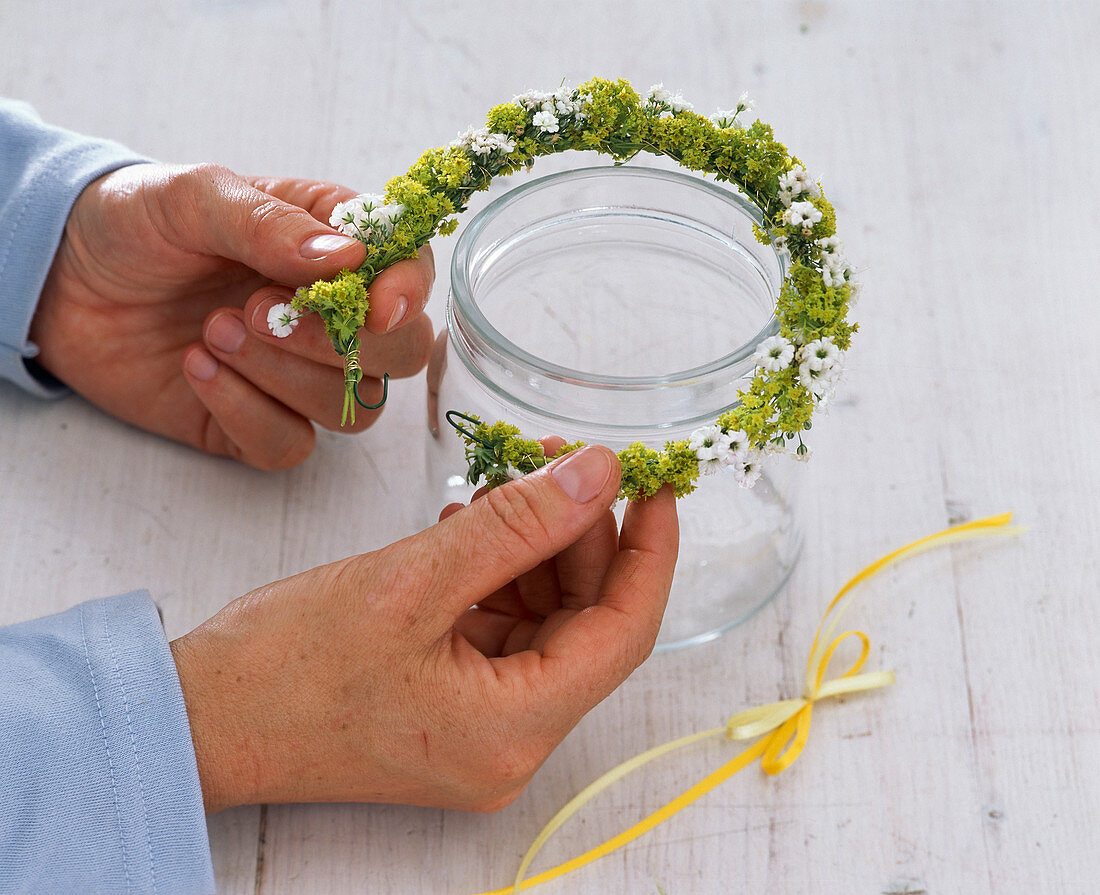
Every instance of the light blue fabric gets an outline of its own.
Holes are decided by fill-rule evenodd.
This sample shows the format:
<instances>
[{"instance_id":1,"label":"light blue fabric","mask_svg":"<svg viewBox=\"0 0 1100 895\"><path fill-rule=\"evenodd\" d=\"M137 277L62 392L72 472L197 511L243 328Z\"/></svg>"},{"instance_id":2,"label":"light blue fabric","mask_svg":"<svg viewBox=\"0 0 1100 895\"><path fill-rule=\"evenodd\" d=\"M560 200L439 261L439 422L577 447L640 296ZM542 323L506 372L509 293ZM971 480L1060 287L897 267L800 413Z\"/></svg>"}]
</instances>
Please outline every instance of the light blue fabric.
<instances>
[{"instance_id":1,"label":"light blue fabric","mask_svg":"<svg viewBox=\"0 0 1100 895\"><path fill-rule=\"evenodd\" d=\"M214 880L195 754L176 668L155 608L147 592L137 592L80 605L61 614L0 629L0 893L97 893L156 893L168 895L214 892ZM27 105L0 100L0 376L35 394L47 396L64 390L39 381L25 365L37 350L26 339L31 319L72 203L86 184L107 171L142 159L117 144L93 140L43 125Z\"/></svg>"},{"instance_id":2,"label":"light blue fabric","mask_svg":"<svg viewBox=\"0 0 1100 895\"><path fill-rule=\"evenodd\" d=\"M8 379L33 394L45 397L65 394L65 388L32 375L25 362L35 357L38 348L27 339L32 317L71 208L83 188L101 175L126 165L148 160L116 143L85 137L67 130L44 125L28 104L0 98L0 379Z\"/></svg>"},{"instance_id":3,"label":"light blue fabric","mask_svg":"<svg viewBox=\"0 0 1100 895\"><path fill-rule=\"evenodd\" d=\"M145 591L82 604L60 614L0 629L0 892L85 893L209 893L214 886L201 792L187 717L175 666L154 604Z\"/></svg>"}]
</instances>

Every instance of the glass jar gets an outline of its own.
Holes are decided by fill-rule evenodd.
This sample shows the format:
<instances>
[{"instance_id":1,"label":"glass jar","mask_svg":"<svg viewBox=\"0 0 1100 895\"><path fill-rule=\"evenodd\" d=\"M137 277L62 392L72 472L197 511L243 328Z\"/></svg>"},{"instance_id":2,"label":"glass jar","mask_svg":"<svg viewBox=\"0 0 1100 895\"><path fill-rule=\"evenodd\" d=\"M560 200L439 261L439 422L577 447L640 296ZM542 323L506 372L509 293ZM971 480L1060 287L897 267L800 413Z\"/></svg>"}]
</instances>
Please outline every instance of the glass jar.
<instances>
[{"instance_id":1,"label":"glass jar","mask_svg":"<svg viewBox=\"0 0 1100 895\"><path fill-rule=\"evenodd\" d=\"M762 219L757 206L720 185L680 173L630 165L584 168L533 180L492 202L469 222L457 243L452 260L446 331L440 335L429 371L428 481L439 503L429 508L428 522L447 501L468 501L474 489L465 483L464 445L443 417L451 409L516 424L529 437L554 435L620 449L638 439L655 448L710 423L732 406L754 368L752 356L760 341L779 332L773 309L785 272L785 258L753 238L752 224ZM657 648L668 649L708 641L750 616L776 594L789 577L802 547L794 500L801 465L786 456L774 456L753 489L742 489L728 471L701 478L696 492L678 501L681 541L675 580Z\"/></svg>"}]
</instances>

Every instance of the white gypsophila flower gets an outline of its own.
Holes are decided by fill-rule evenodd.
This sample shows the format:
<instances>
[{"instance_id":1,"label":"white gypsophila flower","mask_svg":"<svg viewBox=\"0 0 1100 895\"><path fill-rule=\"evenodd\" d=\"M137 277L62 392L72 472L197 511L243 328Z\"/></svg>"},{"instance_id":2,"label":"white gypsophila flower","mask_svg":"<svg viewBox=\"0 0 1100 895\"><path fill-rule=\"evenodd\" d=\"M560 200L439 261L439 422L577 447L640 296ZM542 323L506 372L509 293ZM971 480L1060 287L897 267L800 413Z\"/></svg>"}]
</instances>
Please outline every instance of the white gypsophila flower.
<instances>
[{"instance_id":1,"label":"white gypsophila flower","mask_svg":"<svg viewBox=\"0 0 1100 895\"><path fill-rule=\"evenodd\" d=\"M802 166L796 166L789 171L779 176L779 197L783 204L789 206L796 197L803 195L818 199L822 194L819 186Z\"/></svg>"},{"instance_id":2,"label":"white gypsophila flower","mask_svg":"<svg viewBox=\"0 0 1100 895\"><path fill-rule=\"evenodd\" d=\"M506 156L514 151L516 145L514 140L506 135L495 133L487 133L476 140L473 150L477 155L486 156L498 151Z\"/></svg>"},{"instance_id":3,"label":"white gypsophila flower","mask_svg":"<svg viewBox=\"0 0 1100 895\"><path fill-rule=\"evenodd\" d=\"M343 222L343 218L345 213L345 203L337 203L334 207L330 215L329 224L336 229L340 229Z\"/></svg>"},{"instance_id":4,"label":"white gypsophila flower","mask_svg":"<svg viewBox=\"0 0 1100 895\"><path fill-rule=\"evenodd\" d=\"M582 103L580 98L573 89L564 85L551 95L553 105L550 111L559 117L577 114L581 109Z\"/></svg>"},{"instance_id":5,"label":"white gypsophila flower","mask_svg":"<svg viewBox=\"0 0 1100 895\"><path fill-rule=\"evenodd\" d=\"M394 223L405 210L403 205L396 203L387 204L382 201L370 203L365 203L362 219L364 223L373 228L381 228L388 231L392 231Z\"/></svg>"},{"instance_id":6,"label":"white gypsophila flower","mask_svg":"<svg viewBox=\"0 0 1100 895\"><path fill-rule=\"evenodd\" d=\"M457 137L449 144L453 147L458 147L469 151L473 147L476 136L479 132L488 133L487 128L476 129L471 126L464 131L459 133Z\"/></svg>"},{"instance_id":7,"label":"white gypsophila flower","mask_svg":"<svg viewBox=\"0 0 1100 895\"><path fill-rule=\"evenodd\" d=\"M689 448L695 452L701 474L710 475L728 466L734 459L734 452L731 447L732 440L729 434L724 432L716 425L698 428L689 437Z\"/></svg>"},{"instance_id":8,"label":"white gypsophila flower","mask_svg":"<svg viewBox=\"0 0 1100 895\"><path fill-rule=\"evenodd\" d=\"M738 109L732 110L720 110L713 113L708 119L716 126L721 129L732 128L742 128L737 119Z\"/></svg>"},{"instance_id":9,"label":"white gypsophila flower","mask_svg":"<svg viewBox=\"0 0 1100 895\"><path fill-rule=\"evenodd\" d=\"M756 484L762 473L762 457L756 452L751 452L747 455L740 457L732 464L732 470L739 485L744 488L751 488Z\"/></svg>"},{"instance_id":10,"label":"white gypsophila flower","mask_svg":"<svg viewBox=\"0 0 1100 895\"><path fill-rule=\"evenodd\" d=\"M818 401L819 405L824 406L832 399L836 385L843 371L843 355L830 336L807 343L796 353L799 364L799 381Z\"/></svg>"},{"instance_id":11,"label":"white gypsophila flower","mask_svg":"<svg viewBox=\"0 0 1100 895\"><path fill-rule=\"evenodd\" d=\"M361 194L335 206L330 217L330 225L338 229L346 235L359 237L361 234L358 228L359 222L363 219L367 203L376 199L381 202L382 198L368 194Z\"/></svg>"},{"instance_id":12,"label":"white gypsophila flower","mask_svg":"<svg viewBox=\"0 0 1100 895\"><path fill-rule=\"evenodd\" d=\"M552 95L546 92L529 90L514 97L512 101L514 103L523 106L526 110L531 111L541 107Z\"/></svg>"},{"instance_id":13,"label":"white gypsophila flower","mask_svg":"<svg viewBox=\"0 0 1100 895\"><path fill-rule=\"evenodd\" d=\"M694 108L692 104L685 101L681 94L677 94L669 98L668 104L673 112L692 111Z\"/></svg>"},{"instance_id":14,"label":"white gypsophila flower","mask_svg":"<svg viewBox=\"0 0 1100 895\"><path fill-rule=\"evenodd\" d=\"M809 201L792 202L784 213L782 219L784 224L791 226L801 226L804 233L808 234L812 229L814 224L822 220L824 214Z\"/></svg>"},{"instance_id":15,"label":"white gypsophila flower","mask_svg":"<svg viewBox=\"0 0 1100 895\"><path fill-rule=\"evenodd\" d=\"M281 339L289 336L294 330L298 324L298 315L290 303L277 303L270 308L267 317L267 324L272 334Z\"/></svg>"},{"instance_id":16,"label":"white gypsophila flower","mask_svg":"<svg viewBox=\"0 0 1100 895\"><path fill-rule=\"evenodd\" d=\"M824 408L831 402L835 394L836 386L843 368L839 364L822 371L811 371L806 364L801 364L799 370L799 381L811 394L816 399L818 406Z\"/></svg>"},{"instance_id":17,"label":"white gypsophila flower","mask_svg":"<svg viewBox=\"0 0 1100 895\"><path fill-rule=\"evenodd\" d=\"M805 343L797 352L800 364L809 364L809 368L815 372L829 370L840 362L841 354L832 337L828 336Z\"/></svg>"},{"instance_id":18,"label":"white gypsophila flower","mask_svg":"<svg viewBox=\"0 0 1100 895\"><path fill-rule=\"evenodd\" d=\"M345 225L353 225L356 218L356 200L359 197L354 197L345 202L337 203L330 216L329 222L331 226L345 232Z\"/></svg>"},{"instance_id":19,"label":"white gypsophila flower","mask_svg":"<svg viewBox=\"0 0 1100 895\"><path fill-rule=\"evenodd\" d=\"M405 212L405 205L398 203L392 203L383 206L375 210L376 214L383 218L392 225Z\"/></svg>"},{"instance_id":20,"label":"white gypsophila flower","mask_svg":"<svg viewBox=\"0 0 1100 895\"><path fill-rule=\"evenodd\" d=\"M781 335L766 338L758 347L754 355L754 360L757 366L762 368L768 372L778 372L789 366L794 359L795 348L792 342Z\"/></svg>"},{"instance_id":21,"label":"white gypsophila flower","mask_svg":"<svg viewBox=\"0 0 1100 895\"><path fill-rule=\"evenodd\" d=\"M330 224L347 223L352 223L364 214L367 204L381 203L385 199L381 196L370 194L359 194L335 206L330 217Z\"/></svg>"},{"instance_id":22,"label":"white gypsophila flower","mask_svg":"<svg viewBox=\"0 0 1100 895\"><path fill-rule=\"evenodd\" d=\"M731 430L724 433L729 440L729 449L733 460L746 456L751 452L751 448L748 435L744 430Z\"/></svg>"},{"instance_id":23,"label":"white gypsophila flower","mask_svg":"<svg viewBox=\"0 0 1100 895\"><path fill-rule=\"evenodd\" d=\"M689 438L689 449L695 452L698 459L703 460L710 460L715 458L725 451L730 445L730 439L717 424L698 428L692 432Z\"/></svg>"},{"instance_id":24,"label":"white gypsophila flower","mask_svg":"<svg viewBox=\"0 0 1100 895\"><path fill-rule=\"evenodd\" d=\"M843 245L838 236L833 235L815 240L815 244L821 249L820 257L823 280L826 286L833 288L844 285L850 275L850 267L846 258L843 253Z\"/></svg>"},{"instance_id":25,"label":"white gypsophila flower","mask_svg":"<svg viewBox=\"0 0 1100 895\"><path fill-rule=\"evenodd\" d=\"M701 475L713 475L727 468L728 464L720 458L716 457L708 460L698 460L699 471Z\"/></svg>"},{"instance_id":26,"label":"white gypsophila flower","mask_svg":"<svg viewBox=\"0 0 1100 895\"><path fill-rule=\"evenodd\" d=\"M451 144L483 157L498 151L506 155L514 151L516 145L514 139L506 135L490 132L486 127L476 128L471 127L457 137Z\"/></svg>"},{"instance_id":27,"label":"white gypsophila flower","mask_svg":"<svg viewBox=\"0 0 1100 895\"><path fill-rule=\"evenodd\" d=\"M801 193L809 196L812 198L819 198L821 195L821 190L819 185L809 174L803 167L799 166L792 171L801 187Z\"/></svg>"},{"instance_id":28,"label":"white gypsophila flower","mask_svg":"<svg viewBox=\"0 0 1100 895\"><path fill-rule=\"evenodd\" d=\"M672 98L672 95L670 91L664 88L663 83L659 83L652 86L647 93L646 98L650 103L661 105L667 105Z\"/></svg>"},{"instance_id":29,"label":"white gypsophila flower","mask_svg":"<svg viewBox=\"0 0 1100 895\"><path fill-rule=\"evenodd\" d=\"M801 191L801 184L792 172L785 172L779 176L779 185L778 196L785 206L789 206L793 200Z\"/></svg>"},{"instance_id":30,"label":"white gypsophila flower","mask_svg":"<svg viewBox=\"0 0 1100 895\"><path fill-rule=\"evenodd\" d=\"M532 124L547 133L556 133L559 129L559 121L552 111L548 111L544 108L540 111L535 113L532 119Z\"/></svg>"},{"instance_id":31,"label":"white gypsophila flower","mask_svg":"<svg viewBox=\"0 0 1100 895\"><path fill-rule=\"evenodd\" d=\"M830 378L828 370L814 370L810 364L804 361L799 366L799 379L802 385L811 393L816 394L827 385Z\"/></svg>"},{"instance_id":32,"label":"white gypsophila flower","mask_svg":"<svg viewBox=\"0 0 1100 895\"><path fill-rule=\"evenodd\" d=\"M577 110L574 114L576 122L583 122L588 116L584 110L587 105L591 103L592 98L590 94L582 94L578 93L575 99Z\"/></svg>"},{"instance_id":33,"label":"white gypsophila flower","mask_svg":"<svg viewBox=\"0 0 1100 895\"><path fill-rule=\"evenodd\" d=\"M842 258L840 263L835 265L827 265L822 268L822 278L825 285L830 288L837 288L844 285L847 279L846 275L848 270L846 263Z\"/></svg>"},{"instance_id":34,"label":"white gypsophila flower","mask_svg":"<svg viewBox=\"0 0 1100 895\"><path fill-rule=\"evenodd\" d=\"M346 235L352 236L364 241L377 243L383 241L391 235L397 220L405 210L403 205L396 203L386 204L384 196L373 194L360 194L347 201L336 205L330 218L330 224Z\"/></svg>"}]
</instances>

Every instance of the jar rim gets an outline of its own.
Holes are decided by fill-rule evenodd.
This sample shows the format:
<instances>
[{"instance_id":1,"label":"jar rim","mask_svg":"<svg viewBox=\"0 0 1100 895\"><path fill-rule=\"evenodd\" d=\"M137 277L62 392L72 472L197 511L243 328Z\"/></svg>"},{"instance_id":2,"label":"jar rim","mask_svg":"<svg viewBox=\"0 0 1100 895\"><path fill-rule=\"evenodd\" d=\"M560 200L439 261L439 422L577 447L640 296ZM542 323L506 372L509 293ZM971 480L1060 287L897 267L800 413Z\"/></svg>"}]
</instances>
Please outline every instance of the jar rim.
<instances>
[{"instance_id":1,"label":"jar rim","mask_svg":"<svg viewBox=\"0 0 1100 895\"><path fill-rule=\"evenodd\" d=\"M576 386L598 389L642 389L686 384L712 375L749 359L763 340L779 333L779 325L774 313L755 335L728 353L705 363L687 369L654 376L620 376L588 373L545 360L515 345L490 322L476 302L470 284L470 276L477 237L502 212L532 193L555 186L562 181L574 181L597 177L638 176L649 177L708 193L736 207L759 225L764 221L762 211L755 203L733 190L695 176L642 165L597 165L573 169L544 176L512 189L491 202L472 219L459 236L451 261L451 290L447 310L448 324L453 327L456 306L463 324L471 328L483 348L489 348L520 368ZM780 271L780 282L785 278L786 260L781 253L776 253Z\"/></svg>"}]
</instances>

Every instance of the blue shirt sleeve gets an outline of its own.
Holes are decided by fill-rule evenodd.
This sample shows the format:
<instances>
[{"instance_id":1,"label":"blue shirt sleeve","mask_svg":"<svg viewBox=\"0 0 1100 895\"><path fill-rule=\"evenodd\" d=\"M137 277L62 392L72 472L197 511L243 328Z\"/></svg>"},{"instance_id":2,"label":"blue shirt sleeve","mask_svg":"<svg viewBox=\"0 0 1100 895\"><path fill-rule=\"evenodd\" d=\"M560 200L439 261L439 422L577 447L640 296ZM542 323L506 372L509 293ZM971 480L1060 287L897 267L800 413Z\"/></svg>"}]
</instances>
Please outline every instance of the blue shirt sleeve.
<instances>
[{"instance_id":1,"label":"blue shirt sleeve","mask_svg":"<svg viewBox=\"0 0 1100 895\"><path fill-rule=\"evenodd\" d=\"M0 893L210 893L215 888L196 761L178 675L154 605L145 592L80 605L62 614L0 629ZM44 125L29 106L0 98L0 376L41 397L65 393L62 387L36 375L27 364L38 351L28 338L31 320L72 204L89 182L114 169L146 160L119 145Z\"/></svg>"},{"instance_id":2,"label":"blue shirt sleeve","mask_svg":"<svg viewBox=\"0 0 1100 895\"><path fill-rule=\"evenodd\" d=\"M201 792L189 726L176 670L155 606L144 591L83 604L53 616L0 629L0 892L210 894L214 884Z\"/></svg>"},{"instance_id":3,"label":"blue shirt sleeve","mask_svg":"<svg viewBox=\"0 0 1100 895\"><path fill-rule=\"evenodd\" d=\"M45 125L27 104L0 98L0 379L6 379L42 398L67 393L61 385L33 372L26 363L37 355L37 348L28 338L31 321L72 205L84 187L100 176L125 165L149 161L114 142L89 138L66 130Z\"/></svg>"}]
</instances>

